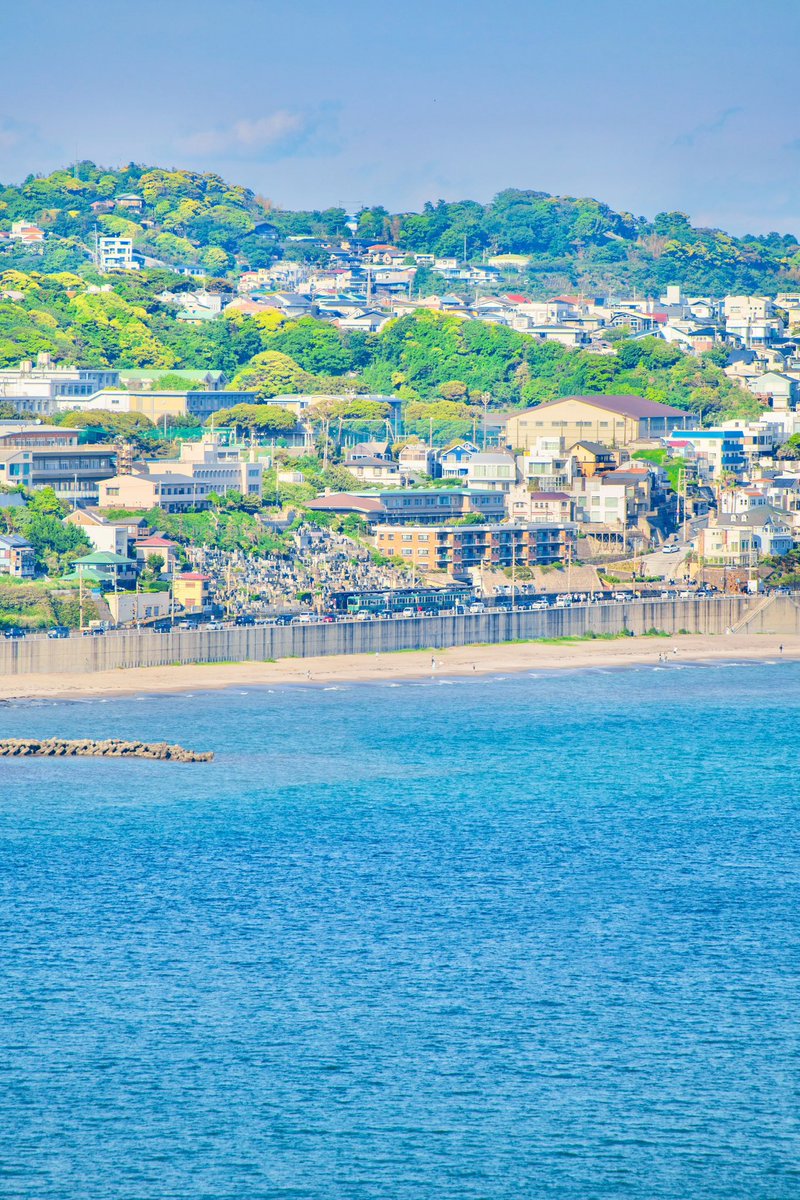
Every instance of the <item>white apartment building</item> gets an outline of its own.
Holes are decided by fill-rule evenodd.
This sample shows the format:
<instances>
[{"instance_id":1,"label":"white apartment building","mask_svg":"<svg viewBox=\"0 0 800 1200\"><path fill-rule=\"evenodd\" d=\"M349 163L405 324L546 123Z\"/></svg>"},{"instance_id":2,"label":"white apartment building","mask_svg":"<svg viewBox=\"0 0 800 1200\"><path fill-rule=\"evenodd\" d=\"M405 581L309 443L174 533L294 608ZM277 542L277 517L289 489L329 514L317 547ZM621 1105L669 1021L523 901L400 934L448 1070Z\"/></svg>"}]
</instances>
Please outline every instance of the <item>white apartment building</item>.
<instances>
[{"instance_id":1,"label":"white apartment building","mask_svg":"<svg viewBox=\"0 0 800 1200\"><path fill-rule=\"evenodd\" d=\"M528 487L542 491L569 490L576 475L575 459L565 451L563 438L543 436L535 439L534 447L518 458L518 463L522 477Z\"/></svg>"},{"instance_id":2,"label":"white apartment building","mask_svg":"<svg viewBox=\"0 0 800 1200\"><path fill-rule=\"evenodd\" d=\"M102 236L97 239L96 252L97 268L103 273L120 270L128 271L138 269L138 265L133 256L133 239L116 236Z\"/></svg>"},{"instance_id":3,"label":"white apartment building","mask_svg":"<svg viewBox=\"0 0 800 1200\"><path fill-rule=\"evenodd\" d=\"M762 296L726 296L723 305L726 335L740 339L744 346L763 345L771 341L783 332L783 325L775 310L774 302L770 298Z\"/></svg>"}]
</instances>

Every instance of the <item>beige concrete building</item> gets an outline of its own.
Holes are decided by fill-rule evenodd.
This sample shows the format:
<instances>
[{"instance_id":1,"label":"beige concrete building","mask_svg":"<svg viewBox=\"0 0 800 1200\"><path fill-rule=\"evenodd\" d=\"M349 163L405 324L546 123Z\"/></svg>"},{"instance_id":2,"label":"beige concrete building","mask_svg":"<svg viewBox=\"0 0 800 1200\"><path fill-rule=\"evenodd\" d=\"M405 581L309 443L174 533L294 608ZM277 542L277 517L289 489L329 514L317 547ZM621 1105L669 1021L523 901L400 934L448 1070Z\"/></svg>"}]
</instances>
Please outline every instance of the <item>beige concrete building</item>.
<instances>
[{"instance_id":1,"label":"beige concrete building","mask_svg":"<svg viewBox=\"0 0 800 1200\"><path fill-rule=\"evenodd\" d=\"M568 446L581 441L591 440L612 448L626 446L638 441L662 438L679 429L694 429L698 424L696 415L637 396L613 395L569 396L540 405L510 417L506 426L506 442L515 451L526 452L536 447L537 439L559 437Z\"/></svg>"},{"instance_id":2,"label":"beige concrete building","mask_svg":"<svg viewBox=\"0 0 800 1200\"><path fill-rule=\"evenodd\" d=\"M135 464L132 473L115 475L100 485L99 508L145 508L160 507L169 512L177 512L192 508L208 508L212 492L221 495L230 490L258 496L262 495L263 463L251 460L250 452L224 442L219 435L207 434L198 442L182 442L180 458L171 460L154 460L145 464Z\"/></svg>"}]
</instances>

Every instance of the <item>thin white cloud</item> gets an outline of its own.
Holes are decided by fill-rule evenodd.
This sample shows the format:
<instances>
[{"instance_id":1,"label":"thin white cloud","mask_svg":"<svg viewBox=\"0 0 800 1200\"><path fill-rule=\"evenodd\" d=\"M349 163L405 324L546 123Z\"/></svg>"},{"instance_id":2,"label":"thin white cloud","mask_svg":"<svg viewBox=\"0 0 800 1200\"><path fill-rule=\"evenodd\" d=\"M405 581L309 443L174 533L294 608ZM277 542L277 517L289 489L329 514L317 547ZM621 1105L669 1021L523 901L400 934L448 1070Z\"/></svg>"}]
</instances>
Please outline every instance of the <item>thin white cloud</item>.
<instances>
[{"instance_id":1,"label":"thin white cloud","mask_svg":"<svg viewBox=\"0 0 800 1200\"><path fill-rule=\"evenodd\" d=\"M229 125L195 132L180 140L179 148L186 153L199 156L219 156L241 158L260 158L265 152L274 153L296 151L312 131L315 123L304 113L287 109L280 109L270 114L254 118L242 118Z\"/></svg>"}]
</instances>

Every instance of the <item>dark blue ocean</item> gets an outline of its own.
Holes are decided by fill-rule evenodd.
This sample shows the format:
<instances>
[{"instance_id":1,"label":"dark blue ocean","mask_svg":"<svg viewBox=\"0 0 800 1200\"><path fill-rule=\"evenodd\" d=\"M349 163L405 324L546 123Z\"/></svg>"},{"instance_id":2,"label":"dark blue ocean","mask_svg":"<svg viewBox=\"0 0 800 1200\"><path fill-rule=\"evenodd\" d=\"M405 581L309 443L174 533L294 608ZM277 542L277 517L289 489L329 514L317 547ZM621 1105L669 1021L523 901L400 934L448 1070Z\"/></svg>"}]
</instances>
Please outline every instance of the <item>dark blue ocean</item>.
<instances>
[{"instance_id":1,"label":"dark blue ocean","mask_svg":"<svg viewBox=\"0 0 800 1200\"><path fill-rule=\"evenodd\" d=\"M778 1200L800 1197L800 663L580 672L397 685L355 685L1 707L0 734L163 738L218 752L213 765L0 759L0 1195L25 1200L452 1200L639 1198Z\"/></svg>"}]
</instances>

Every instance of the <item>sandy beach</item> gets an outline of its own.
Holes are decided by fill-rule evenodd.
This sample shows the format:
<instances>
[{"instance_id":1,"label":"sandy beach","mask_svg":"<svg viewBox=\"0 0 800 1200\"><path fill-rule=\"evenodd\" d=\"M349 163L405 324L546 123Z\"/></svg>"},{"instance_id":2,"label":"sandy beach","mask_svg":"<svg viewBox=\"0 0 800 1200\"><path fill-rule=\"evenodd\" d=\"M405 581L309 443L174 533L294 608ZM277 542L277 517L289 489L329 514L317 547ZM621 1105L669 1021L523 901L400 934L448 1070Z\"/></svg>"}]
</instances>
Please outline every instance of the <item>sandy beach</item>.
<instances>
[{"instance_id":1,"label":"sandy beach","mask_svg":"<svg viewBox=\"0 0 800 1200\"><path fill-rule=\"evenodd\" d=\"M113 670L106 672L12 676L0 678L0 702L24 698L82 697L220 689L235 686L266 686L407 680L440 676L452 676L592 668L618 668L643 664L658 665L661 654L671 662L700 662L722 660L800 659L800 637L737 634L728 636L690 635L549 643L537 642L469 646L429 651L331 656L270 662L214 663Z\"/></svg>"}]
</instances>

